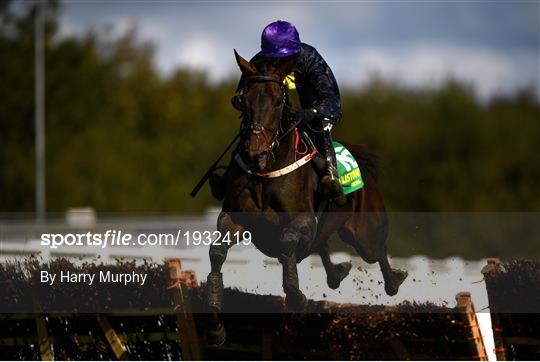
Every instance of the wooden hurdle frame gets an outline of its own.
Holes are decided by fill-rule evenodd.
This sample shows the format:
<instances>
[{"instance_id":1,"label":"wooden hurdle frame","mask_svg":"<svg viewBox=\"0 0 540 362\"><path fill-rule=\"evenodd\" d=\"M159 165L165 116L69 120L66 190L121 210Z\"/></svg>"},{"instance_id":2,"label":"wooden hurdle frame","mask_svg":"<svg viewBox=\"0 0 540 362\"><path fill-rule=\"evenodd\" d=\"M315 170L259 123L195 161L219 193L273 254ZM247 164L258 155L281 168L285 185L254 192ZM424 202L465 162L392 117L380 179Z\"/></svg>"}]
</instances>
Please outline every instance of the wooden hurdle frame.
<instances>
[{"instance_id":1,"label":"wooden hurdle frame","mask_svg":"<svg viewBox=\"0 0 540 362\"><path fill-rule=\"evenodd\" d=\"M506 353L509 345L536 346L540 346L540 338L532 338L521 336L516 336L508 335L508 332L504 328L498 314L491 311L491 318L495 348L496 357L498 361L506 361L508 357ZM489 301L490 295L490 291L487 285L487 281L490 274L495 274L504 272L501 260L497 258L487 258L487 264L482 269L482 273L486 282L486 287ZM490 305L492 303L490 299ZM508 314L506 312L502 314Z\"/></svg>"},{"instance_id":2,"label":"wooden hurdle frame","mask_svg":"<svg viewBox=\"0 0 540 362\"><path fill-rule=\"evenodd\" d=\"M476 360L487 361L488 359L482 335L472 300L470 292L461 292L456 295L457 308L461 309L463 314L463 319L467 326L470 327L471 337L468 337L471 351L473 351L473 358Z\"/></svg>"},{"instance_id":3,"label":"wooden hurdle frame","mask_svg":"<svg viewBox=\"0 0 540 362\"><path fill-rule=\"evenodd\" d=\"M167 289L171 294L173 308L157 308L143 311L131 310L120 310L96 314L96 318L107 343L117 360L129 360L129 355L126 343L143 339L148 341L171 340L177 341L183 360L200 360L203 356L204 343L200 340L188 296L188 289L199 286L194 272L182 270L180 260L176 258L166 260L170 282ZM163 315L175 316L177 332L153 331L144 334L136 333L116 333L108 317L131 316L152 316ZM485 347L470 293L462 292L456 295L456 311L460 314L460 318L470 332L467 337L473 359L483 361L488 360ZM47 329L47 317L75 317L76 313L57 314L49 316L43 313L38 303L34 301L34 313L12 315L9 319L35 319L37 336L41 360L54 360L54 342L55 336L49 336ZM232 350L261 353L261 358L268 360L272 358L275 347L271 331L263 331L258 345L247 345L243 346L225 345L214 349ZM406 342L399 339L393 339L388 342L390 347L398 357L405 360L415 358L407 349ZM36 342L35 336L4 338L0 341L0 345L22 345ZM79 336L78 340L83 344L96 342L96 336ZM488 265L497 265L497 261L488 261ZM504 345L498 344L496 336L496 350ZM330 310L334 303L326 302ZM498 328L494 323L494 336ZM496 357L500 358L499 351ZM501 335L499 341L503 341Z\"/></svg>"},{"instance_id":4,"label":"wooden hurdle frame","mask_svg":"<svg viewBox=\"0 0 540 362\"><path fill-rule=\"evenodd\" d=\"M503 330L501 326L500 321L496 313L490 313L491 317L493 336L495 347L494 351L496 355L497 361L506 361L505 347L503 335L502 334ZM482 268L481 272L484 276L484 281L489 273L498 273L502 271L501 266L501 261L497 258L487 258L487 264ZM488 297L489 301L489 291L487 291ZM488 289L486 284L486 290Z\"/></svg>"},{"instance_id":5,"label":"wooden hurdle frame","mask_svg":"<svg viewBox=\"0 0 540 362\"><path fill-rule=\"evenodd\" d=\"M459 316L458 320L462 322L468 335L466 336L472 360L487 361L488 359L484 342L472 300L470 292L460 292L455 296L456 302L456 307L454 311ZM260 353L261 359L266 360L271 359L276 347L280 347L272 344L272 334L267 331L261 331L261 337L258 343L246 345L231 344L227 343L218 347L213 347L214 350L230 351L252 353ZM414 360L415 357L408 347L408 340L404 340L399 338L391 338L386 341L388 346L400 360ZM336 310L343 307L354 307L356 304L342 304L329 301L324 301L324 309L329 311ZM426 338L425 343L436 343L436 341ZM394 307L389 307L386 311L391 313Z\"/></svg>"},{"instance_id":6,"label":"wooden hurdle frame","mask_svg":"<svg viewBox=\"0 0 540 362\"><path fill-rule=\"evenodd\" d=\"M174 310L176 314L178 330L180 337L180 344L183 360L201 360L201 354L197 331L193 317L191 305L187 297L183 297L187 292L187 288L192 287L197 285L197 280L195 274L189 271L182 271L181 266L181 261L177 258L168 260L168 264L171 282L169 289L173 291Z\"/></svg>"},{"instance_id":7,"label":"wooden hurdle frame","mask_svg":"<svg viewBox=\"0 0 540 362\"><path fill-rule=\"evenodd\" d=\"M128 333L118 334L114 329L109 320L109 316L127 316L172 315L176 317L177 333L163 332L153 332L145 335L146 340L157 341L165 339L178 341L183 360L201 360L201 348L190 302L187 296L187 288L199 286L194 272L181 269L181 260L174 258L166 261L169 271L170 283L167 288L171 293L173 308L158 308L142 311L133 310L117 311L96 314L96 319L111 350L118 360L130 360L126 346L126 342L140 339L140 334ZM40 356L42 361L54 361L53 347L54 343L54 337L49 335L47 327L47 317L74 317L77 313L56 313L50 316L43 312L39 303L34 297L34 313L20 313L10 316L9 319L34 319L36 328ZM0 345L12 346L35 343L35 337L30 336L19 338L0 338ZM89 336L77 336L78 341L85 343L95 342L96 338Z\"/></svg>"}]
</instances>

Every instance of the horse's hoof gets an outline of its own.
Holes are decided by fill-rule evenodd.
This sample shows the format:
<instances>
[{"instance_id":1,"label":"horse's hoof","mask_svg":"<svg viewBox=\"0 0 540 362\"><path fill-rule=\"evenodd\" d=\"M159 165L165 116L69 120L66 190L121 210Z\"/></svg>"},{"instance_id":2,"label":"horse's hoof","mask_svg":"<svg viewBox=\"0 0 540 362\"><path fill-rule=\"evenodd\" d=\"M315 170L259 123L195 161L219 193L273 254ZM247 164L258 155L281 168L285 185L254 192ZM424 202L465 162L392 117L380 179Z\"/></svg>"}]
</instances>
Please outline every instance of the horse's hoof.
<instances>
[{"instance_id":1,"label":"horse's hoof","mask_svg":"<svg viewBox=\"0 0 540 362\"><path fill-rule=\"evenodd\" d=\"M207 345L211 347L216 347L220 346L224 344L226 340L226 331L224 327L223 323L219 323L217 326L210 328L207 329L205 335Z\"/></svg>"},{"instance_id":2,"label":"horse's hoof","mask_svg":"<svg viewBox=\"0 0 540 362\"><path fill-rule=\"evenodd\" d=\"M300 291L299 290L295 292L290 292L286 294L285 303L286 303L286 307L288 311L302 311L306 308L307 304L307 299L304 294Z\"/></svg>"},{"instance_id":3,"label":"horse's hoof","mask_svg":"<svg viewBox=\"0 0 540 362\"><path fill-rule=\"evenodd\" d=\"M408 272L402 270L396 269L392 269L391 273L392 273L391 281L385 283L385 289L386 293L390 296L393 296L397 294L400 286L407 277L408 276Z\"/></svg>"},{"instance_id":4,"label":"horse's hoof","mask_svg":"<svg viewBox=\"0 0 540 362\"><path fill-rule=\"evenodd\" d=\"M347 277L352 267L352 264L348 262L344 262L335 266L334 272L328 275L327 276L327 282L328 286L332 289L336 289L339 288L341 281Z\"/></svg>"}]
</instances>

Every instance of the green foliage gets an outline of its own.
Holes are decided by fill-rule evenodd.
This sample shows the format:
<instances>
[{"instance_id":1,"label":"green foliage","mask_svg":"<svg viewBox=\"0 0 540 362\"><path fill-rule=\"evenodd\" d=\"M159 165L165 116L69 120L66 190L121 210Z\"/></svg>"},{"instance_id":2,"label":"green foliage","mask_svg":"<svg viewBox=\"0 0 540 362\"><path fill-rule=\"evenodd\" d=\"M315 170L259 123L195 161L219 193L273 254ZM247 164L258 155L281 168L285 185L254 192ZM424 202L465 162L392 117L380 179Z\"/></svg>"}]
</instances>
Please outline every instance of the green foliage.
<instances>
[{"instance_id":1,"label":"green foliage","mask_svg":"<svg viewBox=\"0 0 540 362\"><path fill-rule=\"evenodd\" d=\"M152 45L138 40L135 28L117 39L91 32L82 38L56 38L54 14L56 6L53 2L48 10L46 54L46 135L47 203L49 211L64 211L67 207L91 205L99 211L178 212L196 212L218 203L211 198L208 188L204 188L195 200L188 193L210 164L234 135L239 126L238 114L229 104L236 85L236 78L215 85L202 73L180 68L167 77L158 74L154 65ZM451 80L436 89L414 90L374 78L368 86L356 89L342 89L344 121L335 128L336 137L347 141L366 144L378 156L382 168L381 188L390 211L540 211L540 193L536 190L540 180L540 106L535 92L526 89L512 96L494 98L486 103L478 102L469 86ZM0 3L0 80L0 211L32 211L34 206L34 99L32 2L26 3L27 12L17 16L9 12L8 1Z\"/></svg>"},{"instance_id":2,"label":"green foliage","mask_svg":"<svg viewBox=\"0 0 540 362\"><path fill-rule=\"evenodd\" d=\"M538 141L540 134L540 108L537 99L530 89L508 98L493 99L487 104L480 104L467 87L451 80L436 90L413 91L375 79L368 87L359 91L344 91L344 122L335 129L336 135L351 142L364 143L379 156L383 172L381 179L382 190L390 209L398 211L540 211L540 194L533 189L540 179L540 149Z\"/></svg>"}]
</instances>

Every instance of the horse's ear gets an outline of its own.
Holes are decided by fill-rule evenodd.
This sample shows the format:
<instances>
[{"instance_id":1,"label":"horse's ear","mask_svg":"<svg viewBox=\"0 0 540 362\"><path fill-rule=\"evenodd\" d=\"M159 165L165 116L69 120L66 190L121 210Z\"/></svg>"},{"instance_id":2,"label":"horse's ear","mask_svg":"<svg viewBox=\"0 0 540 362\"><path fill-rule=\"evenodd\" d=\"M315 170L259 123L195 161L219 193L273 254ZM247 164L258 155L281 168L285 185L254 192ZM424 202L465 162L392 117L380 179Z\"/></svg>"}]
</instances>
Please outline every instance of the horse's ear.
<instances>
[{"instance_id":1,"label":"horse's ear","mask_svg":"<svg viewBox=\"0 0 540 362\"><path fill-rule=\"evenodd\" d=\"M295 66L296 60L296 58L297 57L293 56L281 63L272 73L277 76L281 79L283 79L293 71Z\"/></svg>"},{"instance_id":2,"label":"horse's ear","mask_svg":"<svg viewBox=\"0 0 540 362\"><path fill-rule=\"evenodd\" d=\"M245 59L239 55L235 49L234 50L235 57L238 65L243 74L250 76L255 75L258 73L256 68L250 63Z\"/></svg>"}]
</instances>

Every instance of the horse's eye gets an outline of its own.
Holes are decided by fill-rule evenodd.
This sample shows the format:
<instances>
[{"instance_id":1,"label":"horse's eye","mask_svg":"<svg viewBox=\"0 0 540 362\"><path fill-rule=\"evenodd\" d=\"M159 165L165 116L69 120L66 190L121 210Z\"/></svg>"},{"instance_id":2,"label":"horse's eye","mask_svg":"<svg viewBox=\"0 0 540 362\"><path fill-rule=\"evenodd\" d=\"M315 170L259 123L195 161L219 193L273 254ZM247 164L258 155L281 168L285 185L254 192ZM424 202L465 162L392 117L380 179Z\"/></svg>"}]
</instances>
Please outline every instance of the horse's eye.
<instances>
[{"instance_id":1,"label":"horse's eye","mask_svg":"<svg viewBox=\"0 0 540 362\"><path fill-rule=\"evenodd\" d=\"M245 107L245 101L243 96L238 94L234 96L233 95L231 102L234 108L242 112Z\"/></svg>"}]
</instances>

